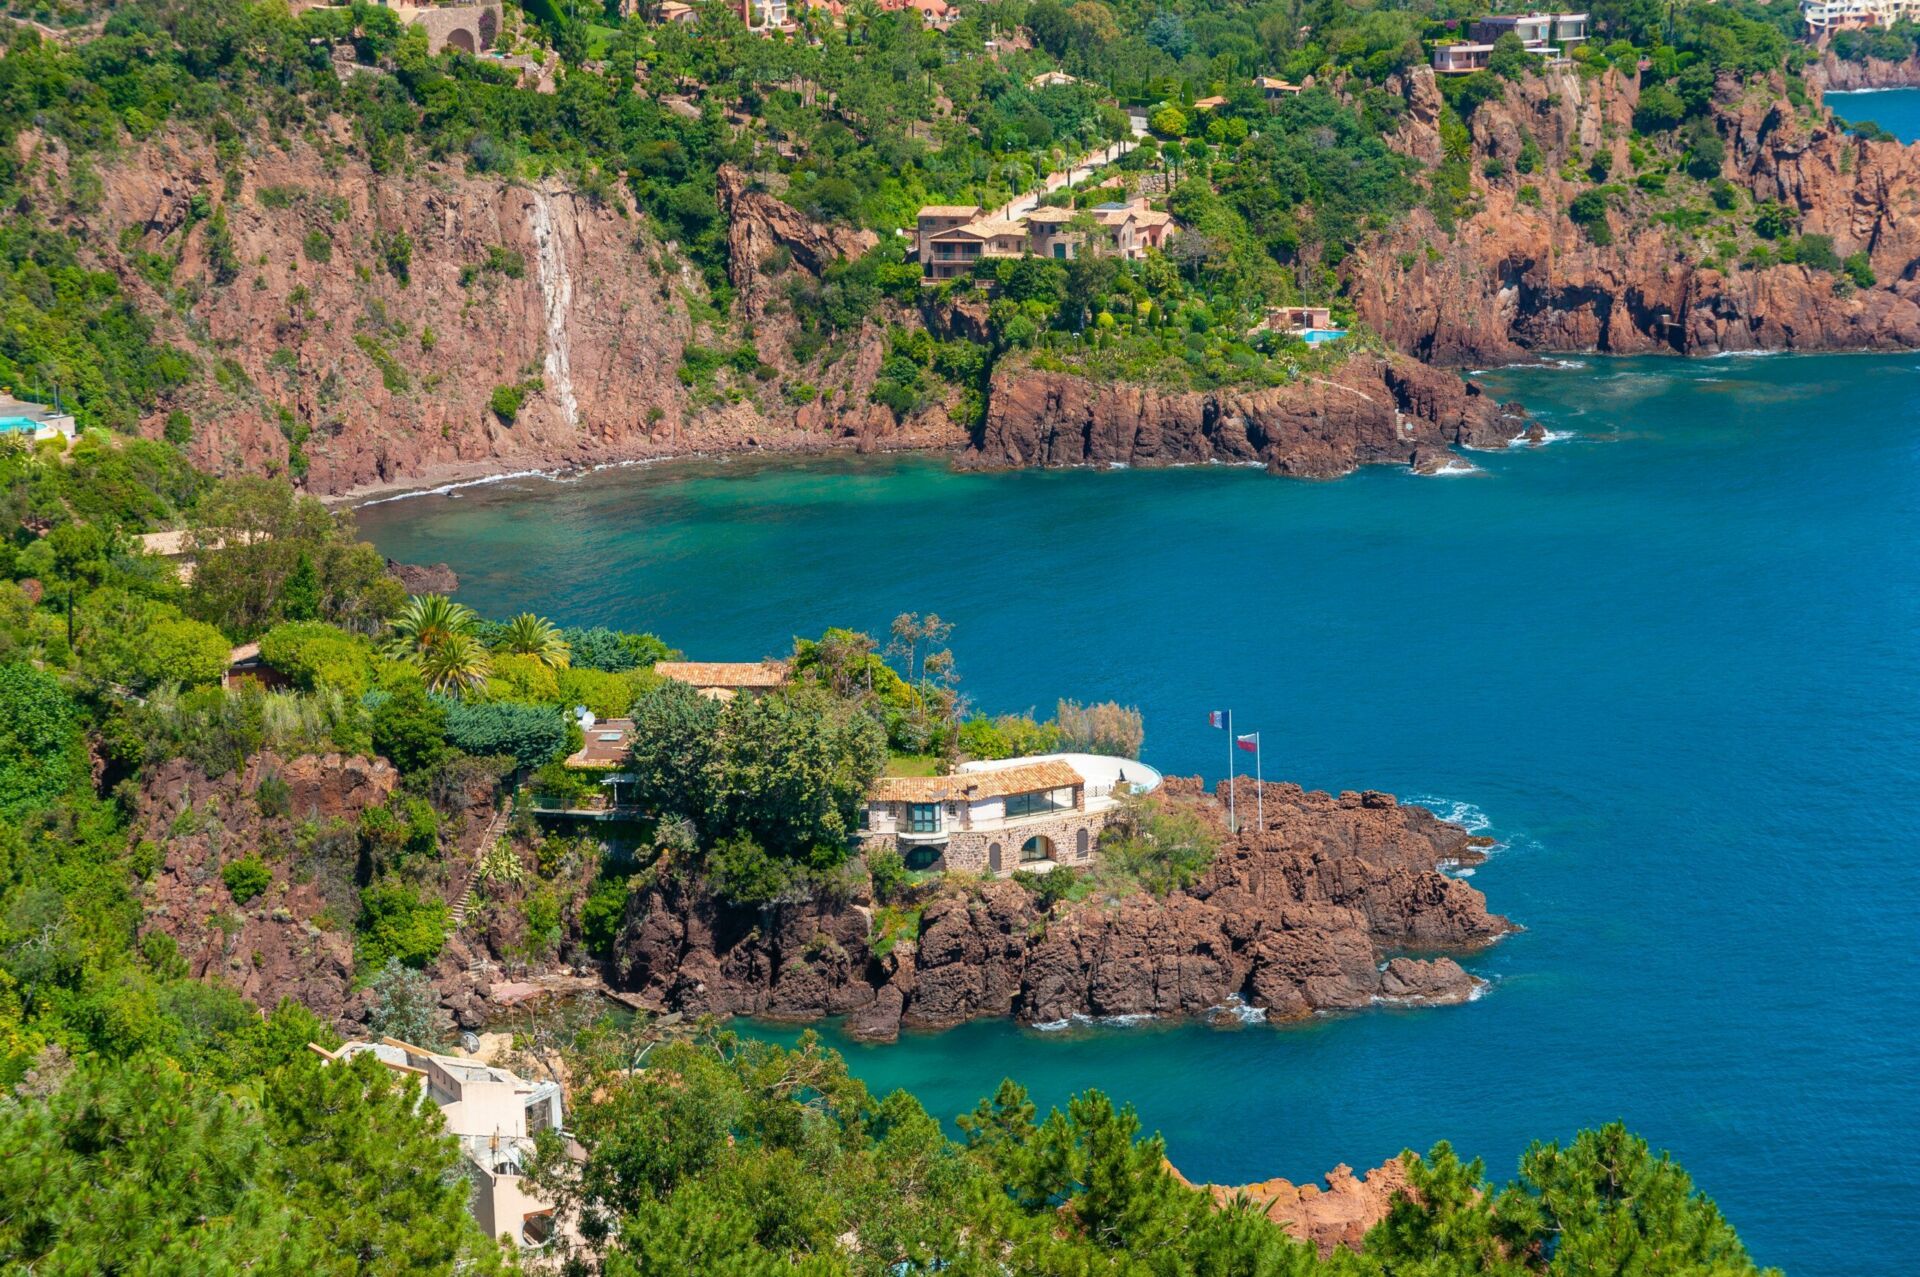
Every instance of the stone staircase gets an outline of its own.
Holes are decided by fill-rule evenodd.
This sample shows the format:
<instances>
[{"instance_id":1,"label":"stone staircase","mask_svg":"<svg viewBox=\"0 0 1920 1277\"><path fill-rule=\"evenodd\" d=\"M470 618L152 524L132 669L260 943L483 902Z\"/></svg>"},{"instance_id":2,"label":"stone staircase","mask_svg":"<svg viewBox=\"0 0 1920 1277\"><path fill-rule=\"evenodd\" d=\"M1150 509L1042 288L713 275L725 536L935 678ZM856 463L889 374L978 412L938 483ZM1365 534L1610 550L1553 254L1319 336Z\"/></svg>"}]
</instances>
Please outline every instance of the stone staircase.
<instances>
[{"instance_id":1,"label":"stone staircase","mask_svg":"<svg viewBox=\"0 0 1920 1277\"><path fill-rule=\"evenodd\" d=\"M513 802L510 798L496 811L464 871L464 876L457 893L452 911L453 926L455 931L463 927L469 915L478 904L477 880L482 862L505 829L511 818Z\"/></svg>"}]
</instances>

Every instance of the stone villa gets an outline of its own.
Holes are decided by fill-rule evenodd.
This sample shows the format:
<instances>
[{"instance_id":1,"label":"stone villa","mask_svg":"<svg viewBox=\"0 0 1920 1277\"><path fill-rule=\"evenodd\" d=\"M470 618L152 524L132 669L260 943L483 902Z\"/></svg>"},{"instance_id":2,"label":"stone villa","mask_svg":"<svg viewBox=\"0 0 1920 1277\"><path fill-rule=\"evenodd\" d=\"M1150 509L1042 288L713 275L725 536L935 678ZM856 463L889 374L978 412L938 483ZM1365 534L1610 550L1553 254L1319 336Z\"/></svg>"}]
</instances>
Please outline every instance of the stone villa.
<instances>
[{"instance_id":1,"label":"stone villa","mask_svg":"<svg viewBox=\"0 0 1920 1277\"><path fill-rule=\"evenodd\" d=\"M346 1061L368 1053L396 1075L417 1081L423 1096L440 1107L447 1129L458 1141L473 1188L470 1209L483 1231L492 1237L506 1236L524 1250L545 1246L556 1234L553 1205L534 1196L522 1184L522 1174L540 1131L563 1128L562 1092L557 1082L528 1082L511 1071L467 1057L439 1054L387 1037L376 1042L355 1040L332 1052L310 1042L309 1048L328 1062Z\"/></svg>"},{"instance_id":2,"label":"stone villa","mask_svg":"<svg viewBox=\"0 0 1920 1277\"><path fill-rule=\"evenodd\" d=\"M971 275L978 262L1035 256L1069 261L1083 251L1089 233L1070 227L1077 214L1061 207L1039 207L1013 218L985 217L978 206L939 205L922 207L917 218L916 246L925 284ZM1161 247L1174 232L1172 215L1152 209L1144 197L1129 202L1104 204L1090 210L1094 235L1105 253L1134 261L1145 257L1148 250Z\"/></svg>"},{"instance_id":3,"label":"stone villa","mask_svg":"<svg viewBox=\"0 0 1920 1277\"><path fill-rule=\"evenodd\" d=\"M861 849L895 848L912 869L968 872L1006 876L1020 869L1045 872L1061 865L1082 866L1092 861L1099 836L1129 793L1148 793L1162 782L1157 770L1130 759L1088 754L1059 754L969 763L949 775L929 777L883 777L875 782L862 814Z\"/></svg>"}]
</instances>

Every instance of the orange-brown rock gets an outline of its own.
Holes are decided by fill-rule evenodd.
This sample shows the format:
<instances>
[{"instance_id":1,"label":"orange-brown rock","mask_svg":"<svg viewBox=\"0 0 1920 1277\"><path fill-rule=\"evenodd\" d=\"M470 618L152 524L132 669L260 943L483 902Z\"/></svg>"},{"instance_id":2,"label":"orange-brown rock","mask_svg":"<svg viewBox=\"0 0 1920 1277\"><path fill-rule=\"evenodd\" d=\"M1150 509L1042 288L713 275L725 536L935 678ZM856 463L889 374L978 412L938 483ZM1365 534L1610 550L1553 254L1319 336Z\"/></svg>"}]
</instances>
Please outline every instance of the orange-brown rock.
<instances>
[{"instance_id":1,"label":"orange-brown rock","mask_svg":"<svg viewBox=\"0 0 1920 1277\"><path fill-rule=\"evenodd\" d=\"M1464 830L1380 793L1308 793L1297 786L1269 783L1265 791L1266 825L1229 839L1206 877L1161 899L1139 894L1040 911L1032 894L1014 881L935 886L920 902L919 927L880 956L873 945L872 902L864 895L751 910L728 907L699 885L667 880L631 905L621 946L620 981L651 1008L805 1019L844 1013L857 1034L890 1040L901 1027L948 1027L974 1018L1008 1016L1042 1024L1082 1017L1202 1015L1247 1006L1277 1020L1389 1001L1438 1004L1468 1000L1480 984L1449 957L1420 961L1395 956L1398 950L1470 949L1511 930L1472 886L1437 869L1482 857ZM1195 782L1174 780L1167 792L1220 823L1224 806ZM1241 817L1252 811L1253 793L1243 785Z\"/></svg>"},{"instance_id":2,"label":"orange-brown rock","mask_svg":"<svg viewBox=\"0 0 1920 1277\"><path fill-rule=\"evenodd\" d=\"M1394 1159L1358 1178L1345 1163L1327 1174L1325 1190L1309 1183L1297 1186L1282 1177L1243 1186L1192 1185L1170 1164L1168 1170L1183 1183L1205 1190L1222 1206L1243 1198L1259 1205L1265 1214L1297 1240L1314 1244L1323 1258L1341 1245L1358 1251L1367 1232L1387 1216L1395 1198L1409 1191L1405 1165Z\"/></svg>"},{"instance_id":3,"label":"orange-brown rock","mask_svg":"<svg viewBox=\"0 0 1920 1277\"><path fill-rule=\"evenodd\" d=\"M1596 152L1605 152L1614 173L1629 172L1627 140L1639 90L1636 78L1612 70L1591 81L1570 70L1553 70L1508 87L1505 97L1481 106L1471 119L1474 209L1447 239L1427 209L1415 209L1341 266L1362 318L1398 348L1443 365L1508 361L1542 350L1704 353L1781 349L1909 348L1920 344L1920 223L1910 213L1920 194L1920 149L1847 136L1821 114L1798 111L1786 100L1784 83L1723 81L1716 90L1713 119L1726 145L1725 176L1757 202L1780 201L1797 213L1799 232L1829 236L1838 256L1867 252L1880 286L1859 289L1825 271L1790 264L1757 269L1708 268L1709 241L1654 220L1650 197L1623 185L1608 219L1615 241L1602 246L1564 215L1574 197L1593 185L1585 172L1569 180L1559 170L1571 158L1583 169ZM1413 109L1394 144L1411 155L1438 155L1437 123L1417 107L1432 96L1431 72L1420 68L1399 85ZM1515 171L1529 138L1541 153L1530 174ZM1504 175L1487 176L1487 162L1506 165Z\"/></svg>"},{"instance_id":4,"label":"orange-brown rock","mask_svg":"<svg viewBox=\"0 0 1920 1277\"><path fill-rule=\"evenodd\" d=\"M1161 390L1003 364L994 374L984 429L964 463L983 467L1195 464L1213 461L1262 464L1272 473L1314 478L1334 477L1366 464L1429 466L1449 458L1454 447L1503 447L1530 425L1518 405L1498 405L1478 384L1403 358L1356 355L1325 375L1309 375L1277 388L1206 392Z\"/></svg>"},{"instance_id":5,"label":"orange-brown rock","mask_svg":"<svg viewBox=\"0 0 1920 1277\"><path fill-rule=\"evenodd\" d=\"M784 248L795 270L817 269L834 255L860 250L872 237L823 230L733 173L720 189L762 360L780 373L821 387L810 403L789 403L780 382L728 371L748 392L725 397L682 384L683 355L691 343L729 347L736 340L694 321L686 298L705 296L703 281L619 187L589 194L552 179L529 183L467 172L463 164L425 161L386 174L300 139L251 139L236 189L227 189L211 148L195 136L163 130L119 161L101 166L99 205L81 214L49 196L45 211L112 272L165 339L197 355L204 375L163 407L186 409L195 424L192 459L215 472L289 473L298 436L310 492L341 494L541 468L719 451L957 446L966 437L938 412L905 428L867 398L882 357L884 322L851 341L837 362L796 367L771 316L783 280L759 267ZM59 184L67 157L59 141L29 131L17 142L19 160ZM181 256L165 295L138 270L139 253L166 257ZM489 407L495 387L521 387L525 401L510 422ZM230 249L225 268L216 265L212 207L223 210ZM168 414L162 409L145 426L157 434ZM192 307L177 310L170 298L192 295Z\"/></svg>"}]
</instances>

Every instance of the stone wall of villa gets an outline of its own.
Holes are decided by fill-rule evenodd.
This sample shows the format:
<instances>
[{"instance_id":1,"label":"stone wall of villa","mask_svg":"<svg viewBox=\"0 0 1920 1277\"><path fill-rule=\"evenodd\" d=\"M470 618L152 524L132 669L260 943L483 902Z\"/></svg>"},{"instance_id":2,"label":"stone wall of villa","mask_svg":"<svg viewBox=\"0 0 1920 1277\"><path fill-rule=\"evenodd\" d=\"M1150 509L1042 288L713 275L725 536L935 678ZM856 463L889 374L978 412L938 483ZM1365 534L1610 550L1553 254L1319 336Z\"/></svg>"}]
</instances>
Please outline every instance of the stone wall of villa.
<instances>
[{"instance_id":1,"label":"stone wall of villa","mask_svg":"<svg viewBox=\"0 0 1920 1277\"><path fill-rule=\"evenodd\" d=\"M1098 838L1111 812L1066 811L1049 817L1021 821L1018 825L992 829L954 830L948 838L946 853L930 867L937 870L1007 877L1021 867L1020 851L1025 842L1036 836L1048 837L1052 844L1051 859L1058 865L1081 868L1091 863L1097 853ZM914 845L900 841L892 833L876 833L862 840L862 851L893 847L906 857Z\"/></svg>"}]
</instances>

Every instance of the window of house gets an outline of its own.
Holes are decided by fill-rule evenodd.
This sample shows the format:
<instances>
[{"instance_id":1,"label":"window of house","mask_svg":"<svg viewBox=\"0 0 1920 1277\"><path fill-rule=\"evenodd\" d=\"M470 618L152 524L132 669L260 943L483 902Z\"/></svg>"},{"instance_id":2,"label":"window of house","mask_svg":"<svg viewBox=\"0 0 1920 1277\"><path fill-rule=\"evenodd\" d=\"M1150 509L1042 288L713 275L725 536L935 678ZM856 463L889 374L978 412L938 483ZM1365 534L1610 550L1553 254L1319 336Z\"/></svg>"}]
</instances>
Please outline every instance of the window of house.
<instances>
[{"instance_id":1,"label":"window of house","mask_svg":"<svg viewBox=\"0 0 1920 1277\"><path fill-rule=\"evenodd\" d=\"M1071 806L1070 791L1054 790L1010 795L1006 798L1006 813L1008 818L1042 814Z\"/></svg>"},{"instance_id":2,"label":"window of house","mask_svg":"<svg viewBox=\"0 0 1920 1277\"><path fill-rule=\"evenodd\" d=\"M941 806L937 803L912 803L909 810L909 833L935 833L941 831Z\"/></svg>"}]
</instances>

